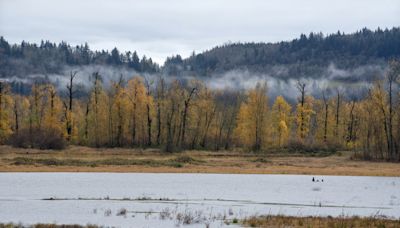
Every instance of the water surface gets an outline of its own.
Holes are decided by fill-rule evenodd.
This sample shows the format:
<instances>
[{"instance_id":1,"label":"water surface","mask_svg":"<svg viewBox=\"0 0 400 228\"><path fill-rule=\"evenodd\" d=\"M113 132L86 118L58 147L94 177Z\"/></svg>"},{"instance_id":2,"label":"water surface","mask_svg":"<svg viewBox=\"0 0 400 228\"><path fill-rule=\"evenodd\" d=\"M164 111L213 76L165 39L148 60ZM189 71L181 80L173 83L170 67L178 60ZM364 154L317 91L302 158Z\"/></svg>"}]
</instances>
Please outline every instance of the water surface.
<instances>
[{"instance_id":1,"label":"water surface","mask_svg":"<svg viewBox=\"0 0 400 228\"><path fill-rule=\"evenodd\" d=\"M400 219L400 178L394 177L314 176L317 182L312 182L312 176L304 175L191 174L109 173L0 173L0 221L28 224L36 223L91 224L126 227L172 227L181 226L188 221L194 226L204 227L206 223L215 226L221 226L234 218L243 218L247 216L267 214L278 214L302 216L310 215L327 216L353 215L364 216L377 215ZM118 215L124 208L128 212Z\"/></svg>"}]
</instances>

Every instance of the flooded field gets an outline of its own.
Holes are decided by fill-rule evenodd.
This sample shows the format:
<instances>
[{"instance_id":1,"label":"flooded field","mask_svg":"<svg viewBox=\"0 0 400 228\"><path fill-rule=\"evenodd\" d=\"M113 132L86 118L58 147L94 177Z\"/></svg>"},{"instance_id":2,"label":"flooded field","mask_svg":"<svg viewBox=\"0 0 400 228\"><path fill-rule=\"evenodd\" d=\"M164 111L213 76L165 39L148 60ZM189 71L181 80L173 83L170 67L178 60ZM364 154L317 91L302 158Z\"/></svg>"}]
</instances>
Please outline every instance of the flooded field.
<instances>
[{"instance_id":1,"label":"flooded field","mask_svg":"<svg viewBox=\"0 0 400 228\"><path fill-rule=\"evenodd\" d=\"M165 174L121 173L0 173L0 221L28 224L39 223L80 224L91 224L126 227L169 227L190 225L191 227L220 226L232 226L235 220L255 215L276 214L303 216L337 216L344 215L373 216L377 215L390 218L400 218L400 178L394 177L309 176L305 175L255 175L213 174Z\"/></svg>"}]
</instances>

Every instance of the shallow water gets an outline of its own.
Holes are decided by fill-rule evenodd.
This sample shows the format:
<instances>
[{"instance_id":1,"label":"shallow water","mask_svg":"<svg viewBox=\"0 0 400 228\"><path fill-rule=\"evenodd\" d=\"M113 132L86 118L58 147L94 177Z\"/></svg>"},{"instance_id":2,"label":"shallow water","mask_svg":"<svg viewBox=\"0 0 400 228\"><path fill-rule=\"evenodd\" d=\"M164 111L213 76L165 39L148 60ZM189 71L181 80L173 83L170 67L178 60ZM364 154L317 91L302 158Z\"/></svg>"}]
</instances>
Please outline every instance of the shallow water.
<instances>
[{"instance_id":1,"label":"shallow water","mask_svg":"<svg viewBox=\"0 0 400 228\"><path fill-rule=\"evenodd\" d=\"M100 173L0 173L0 221L28 224L36 223L93 224L126 227L176 227L188 222L197 227L205 227L205 223L213 226L224 226L226 221L247 216L267 214L279 214L303 216L310 215L330 216L351 215L367 216L378 215L400 219L400 177L355 177L333 176L315 176L320 182L312 182L312 176L302 175L187 174ZM126 208L127 213L117 213Z\"/></svg>"}]
</instances>

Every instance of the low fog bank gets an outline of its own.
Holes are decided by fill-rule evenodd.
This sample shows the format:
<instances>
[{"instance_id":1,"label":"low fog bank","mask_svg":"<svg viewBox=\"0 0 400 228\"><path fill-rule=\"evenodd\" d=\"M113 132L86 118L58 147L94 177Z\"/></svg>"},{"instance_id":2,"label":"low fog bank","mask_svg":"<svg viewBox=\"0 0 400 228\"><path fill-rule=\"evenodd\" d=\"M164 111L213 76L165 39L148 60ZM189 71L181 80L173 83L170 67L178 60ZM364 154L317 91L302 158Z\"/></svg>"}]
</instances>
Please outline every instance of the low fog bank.
<instances>
[{"instance_id":1,"label":"low fog bank","mask_svg":"<svg viewBox=\"0 0 400 228\"><path fill-rule=\"evenodd\" d=\"M74 81L80 89L87 92L92 87L93 81L91 77L94 72L99 72L102 78L104 87L108 89L113 81L118 81L121 76L126 80L136 76L140 76L144 77L150 81L157 81L161 76L168 82L176 79L186 83L194 79L202 80L209 87L215 89L245 90L256 87L257 82L266 80L268 84L268 94L273 100L277 95L282 95L290 101L294 101L298 95L296 84L299 80L307 84L307 93L320 98L323 89L328 93L335 93L338 88L343 93L350 97L362 95L365 90L375 81L383 78L387 70L387 66L375 65L371 65L359 67L349 70L338 69L334 64L330 64L319 77L282 77L282 74L288 74L284 67L276 67L272 74L254 73L247 70L236 70L214 75L210 77L196 77L188 75L175 77L158 74L140 74L131 69L120 67L94 65L75 67L64 67L62 74L50 74L46 75L34 74L23 77L18 77L14 76L3 80L10 82L18 82L29 85L35 82L50 82L55 85L62 94L66 87L71 72L77 72L77 76Z\"/></svg>"},{"instance_id":2,"label":"low fog bank","mask_svg":"<svg viewBox=\"0 0 400 228\"><path fill-rule=\"evenodd\" d=\"M286 74L287 72L283 67L279 67L279 70L275 70L276 74L271 74L253 73L246 70L242 70L230 71L224 74L216 75L212 77L202 78L211 88L218 89L223 89L227 88L232 89L247 89L254 88L259 81L266 81L268 85L268 93L271 98L281 95L290 100L295 100L298 95L298 92L296 86L299 80L307 85L307 92L315 97L320 98L323 90L330 96L338 90L349 97L362 96L375 81L384 79L385 74L388 69L387 66L375 65L371 65L359 67L349 70L338 69L334 64L330 64L319 77L283 77L282 74Z\"/></svg>"}]
</instances>

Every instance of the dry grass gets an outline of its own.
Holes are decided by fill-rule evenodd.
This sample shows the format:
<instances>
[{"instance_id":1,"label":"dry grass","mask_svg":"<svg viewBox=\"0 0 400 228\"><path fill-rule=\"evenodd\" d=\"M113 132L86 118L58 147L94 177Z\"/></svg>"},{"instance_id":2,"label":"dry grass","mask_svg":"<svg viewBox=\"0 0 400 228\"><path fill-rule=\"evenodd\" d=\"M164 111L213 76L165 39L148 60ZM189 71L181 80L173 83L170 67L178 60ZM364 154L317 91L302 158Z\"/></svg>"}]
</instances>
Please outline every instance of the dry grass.
<instances>
[{"instance_id":1,"label":"dry grass","mask_svg":"<svg viewBox=\"0 0 400 228\"><path fill-rule=\"evenodd\" d=\"M373 176L400 176L400 163L358 161L350 160L351 154L345 152L325 157L311 157L287 154L258 154L236 151L222 151L218 152L200 151L188 151L172 154L165 154L156 149L145 149L147 150L125 148L101 149L73 146L61 151L28 149L22 149L5 146L0 146L0 172L140 172L195 173L230 173L263 174L304 174L327 175L350 175Z\"/></svg>"},{"instance_id":2,"label":"dry grass","mask_svg":"<svg viewBox=\"0 0 400 228\"><path fill-rule=\"evenodd\" d=\"M302 217L280 216L261 216L259 217L251 217L242 221L244 226L257 227L287 228L304 227L315 227L338 228L374 228L372 227L381 228L400 228L400 220L390 220L382 218L366 217L367 218L355 217Z\"/></svg>"}]
</instances>

